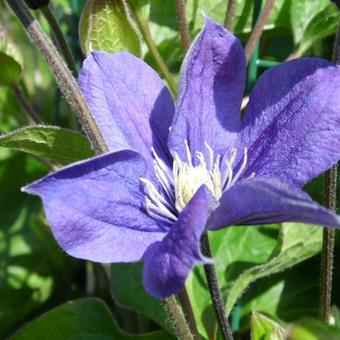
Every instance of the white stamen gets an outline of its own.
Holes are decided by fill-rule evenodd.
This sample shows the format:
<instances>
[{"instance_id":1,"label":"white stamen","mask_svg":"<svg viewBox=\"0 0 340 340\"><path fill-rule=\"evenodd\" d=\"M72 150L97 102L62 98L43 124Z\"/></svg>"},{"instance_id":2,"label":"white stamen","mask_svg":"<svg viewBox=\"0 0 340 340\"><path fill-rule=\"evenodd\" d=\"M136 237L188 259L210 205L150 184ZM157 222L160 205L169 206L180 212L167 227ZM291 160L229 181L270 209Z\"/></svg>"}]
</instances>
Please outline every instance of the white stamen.
<instances>
[{"instance_id":1,"label":"white stamen","mask_svg":"<svg viewBox=\"0 0 340 340\"><path fill-rule=\"evenodd\" d=\"M221 155L215 155L212 148L205 142L204 144L207 150L208 156L207 162L203 152L197 150L195 153L198 164L194 165L191 151L187 140L184 141L186 156L186 161L181 160L178 154L174 151L172 172L152 147L152 154L154 158L154 166L155 176L161 188L157 190L155 186L149 179L140 178L145 187L145 191L146 195L145 200L147 213L154 218L164 222L171 222L177 220L177 214L181 212L197 191L202 185L206 185L216 199L219 200L223 193L234 185L242 175L246 167L248 158L248 151L245 147L241 165L236 173L233 172L233 166L237 156L237 149L232 149L229 160L224 158L221 165ZM255 173L252 173L248 178L254 177Z\"/></svg>"}]
</instances>

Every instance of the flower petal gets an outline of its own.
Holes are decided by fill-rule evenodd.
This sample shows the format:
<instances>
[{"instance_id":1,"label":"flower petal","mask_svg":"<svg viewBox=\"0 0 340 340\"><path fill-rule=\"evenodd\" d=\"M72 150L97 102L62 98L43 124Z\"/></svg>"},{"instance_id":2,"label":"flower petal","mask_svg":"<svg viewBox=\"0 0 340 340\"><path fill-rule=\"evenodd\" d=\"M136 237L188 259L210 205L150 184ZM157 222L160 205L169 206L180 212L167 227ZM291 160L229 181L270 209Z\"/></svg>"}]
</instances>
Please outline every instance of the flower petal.
<instances>
[{"instance_id":1,"label":"flower petal","mask_svg":"<svg viewBox=\"0 0 340 340\"><path fill-rule=\"evenodd\" d=\"M202 186L181 213L177 222L171 228L169 232L161 242L157 242L151 245L147 250L144 256L144 285L147 292L156 297L166 297L176 293L183 287L186 278L190 270L197 264L205 262L200 252L200 237L205 228L208 214L208 207L211 197L210 193L206 187Z\"/></svg>"},{"instance_id":2,"label":"flower petal","mask_svg":"<svg viewBox=\"0 0 340 340\"><path fill-rule=\"evenodd\" d=\"M340 159L340 67L332 65L326 61L315 58L305 58L284 63L264 73L260 78L251 94L249 103L243 121L243 129L240 137L239 148L248 147L248 165L244 177L255 171L256 175L274 177L278 176L283 180L294 184L299 187L329 168Z\"/></svg>"},{"instance_id":3,"label":"flower petal","mask_svg":"<svg viewBox=\"0 0 340 340\"><path fill-rule=\"evenodd\" d=\"M126 150L108 154L77 163L47 176L40 180L27 186L22 190L29 193L38 195L42 198L48 222L56 239L65 252L75 257L98 262L130 262L140 260L146 248L152 243L163 238L166 228L148 216L143 210L143 197L139 192L139 178L147 176L146 163L142 156L130 150Z\"/></svg>"},{"instance_id":4,"label":"flower petal","mask_svg":"<svg viewBox=\"0 0 340 340\"><path fill-rule=\"evenodd\" d=\"M243 49L238 39L220 25L207 18L204 28L191 47L182 66L180 84L180 93L173 126L169 136L169 147L171 151L177 152L182 159L186 161L186 153L184 141L186 138L195 159L197 151L208 152L204 144L206 141L219 155L229 148L234 142L235 134L240 129L240 108L245 82L245 58Z\"/></svg>"},{"instance_id":5,"label":"flower petal","mask_svg":"<svg viewBox=\"0 0 340 340\"><path fill-rule=\"evenodd\" d=\"M171 96L165 85L159 77L146 63L127 52L119 52L115 54L111 54L104 52L93 52L85 61L80 72L79 85L110 150L115 151L123 149L132 149L143 155L145 159L150 160L150 152L151 146L155 147L157 153L162 156L167 153L167 140L170 126L173 118L174 106Z\"/></svg>"},{"instance_id":6,"label":"flower petal","mask_svg":"<svg viewBox=\"0 0 340 340\"><path fill-rule=\"evenodd\" d=\"M240 181L223 194L219 206L209 217L208 223L209 229L219 229L226 226L235 225L269 224L289 221L320 225L339 228L340 226L340 217L315 202L304 192L292 185L286 184L275 178L257 178Z\"/></svg>"}]
</instances>

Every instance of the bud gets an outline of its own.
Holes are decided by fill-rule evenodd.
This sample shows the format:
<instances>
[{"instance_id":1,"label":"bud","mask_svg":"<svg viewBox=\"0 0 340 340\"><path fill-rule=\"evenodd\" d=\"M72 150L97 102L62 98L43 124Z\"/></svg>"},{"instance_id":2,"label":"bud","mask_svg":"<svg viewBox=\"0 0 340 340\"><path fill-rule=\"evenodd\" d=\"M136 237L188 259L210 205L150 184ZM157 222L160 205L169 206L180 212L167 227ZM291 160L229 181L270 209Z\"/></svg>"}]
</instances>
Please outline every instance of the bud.
<instances>
[{"instance_id":1,"label":"bud","mask_svg":"<svg viewBox=\"0 0 340 340\"><path fill-rule=\"evenodd\" d=\"M25 0L25 2L30 9L35 10L39 9L39 8L47 6L49 4L49 0Z\"/></svg>"}]
</instances>

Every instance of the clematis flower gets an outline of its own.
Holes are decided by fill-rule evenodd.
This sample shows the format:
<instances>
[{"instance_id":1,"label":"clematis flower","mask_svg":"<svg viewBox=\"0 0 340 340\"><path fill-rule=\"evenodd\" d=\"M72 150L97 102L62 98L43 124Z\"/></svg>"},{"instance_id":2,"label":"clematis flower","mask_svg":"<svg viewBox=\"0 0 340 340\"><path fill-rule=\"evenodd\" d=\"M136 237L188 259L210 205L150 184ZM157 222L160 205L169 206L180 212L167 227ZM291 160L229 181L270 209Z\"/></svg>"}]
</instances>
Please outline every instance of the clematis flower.
<instances>
[{"instance_id":1,"label":"clematis flower","mask_svg":"<svg viewBox=\"0 0 340 340\"><path fill-rule=\"evenodd\" d=\"M241 120L240 108L245 84L246 66L244 52L238 39L221 26L207 18L205 26L189 50L181 70L179 96L175 107L166 86L154 71L141 60L126 52L113 53L94 52L85 61L80 74L79 84L109 148L110 153L70 165L25 187L23 191L41 196L49 224L56 239L65 252L75 257L104 263L144 261L144 284L147 291L156 297L166 297L179 291L192 267L206 260L199 251L200 237L205 229L214 230L233 225L250 225L294 221L340 228L340 218L314 201L301 190L304 184L329 168L340 159L340 68L318 58L305 58L286 62L265 72L259 79L250 96L248 106Z\"/></svg>"}]
</instances>

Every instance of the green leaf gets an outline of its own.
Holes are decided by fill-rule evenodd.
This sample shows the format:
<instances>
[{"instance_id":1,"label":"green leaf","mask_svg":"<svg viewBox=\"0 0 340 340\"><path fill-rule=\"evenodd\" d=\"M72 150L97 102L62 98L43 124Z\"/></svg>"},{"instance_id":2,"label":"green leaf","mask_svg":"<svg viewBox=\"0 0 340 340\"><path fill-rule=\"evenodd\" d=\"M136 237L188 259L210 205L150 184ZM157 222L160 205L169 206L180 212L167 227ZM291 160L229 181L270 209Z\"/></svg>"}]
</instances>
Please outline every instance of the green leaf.
<instances>
[{"instance_id":1,"label":"green leaf","mask_svg":"<svg viewBox=\"0 0 340 340\"><path fill-rule=\"evenodd\" d=\"M71 339L120 339L124 340L135 339L143 339L162 340L167 339L166 334L160 332L151 334L144 336L135 336L124 334L118 327L114 321L110 311L102 300L94 298L85 298L66 303L44 314L14 334L11 339L16 340L47 339L52 340Z\"/></svg>"},{"instance_id":2,"label":"green leaf","mask_svg":"<svg viewBox=\"0 0 340 340\"><path fill-rule=\"evenodd\" d=\"M146 316L152 319L171 332L172 332L172 327L169 322L167 315L160 300L153 297L146 293L143 286L142 276L142 263L137 263L133 264L111 264L111 276L112 294L116 302L117 302L121 305L137 311Z\"/></svg>"},{"instance_id":3,"label":"green leaf","mask_svg":"<svg viewBox=\"0 0 340 340\"><path fill-rule=\"evenodd\" d=\"M243 272L233 284L228 293L226 308L226 312L228 315L239 298L248 287L250 283L258 279L284 270L291 267L300 262L311 257L320 251L321 247L322 231L321 227L292 223L287 223L282 225L278 244L269 261L258 266L255 266ZM305 238L307 234L309 238Z\"/></svg>"},{"instance_id":4,"label":"green leaf","mask_svg":"<svg viewBox=\"0 0 340 340\"><path fill-rule=\"evenodd\" d=\"M256 227L230 227L214 232L209 232L209 238L211 246L219 284L225 297L230 286L244 270L265 262L269 259L277 243L278 231L279 225ZM198 329L203 338L208 339L216 338L218 327L214 313L211 304L209 293L207 288L204 270L202 266L197 266L187 280L186 285L191 301L195 301L192 306Z\"/></svg>"},{"instance_id":5,"label":"green leaf","mask_svg":"<svg viewBox=\"0 0 340 340\"><path fill-rule=\"evenodd\" d=\"M41 157L52 162L64 165L87 158L92 157L94 153L89 142L86 137L74 131L52 126L31 126L16 130L8 134L2 135L0 137L0 147L9 148L15 150L26 152L26 153Z\"/></svg>"},{"instance_id":6,"label":"green leaf","mask_svg":"<svg viewBox=\"0 0 340 340\"><path fill-rule=\"evenodd\" d=\"M130 16L125 0L88 0L85 5L81 16L79 30L81 47L85 55L88 55L91 51L98 50L114 53L120 51L128 51L138 56L141 56L141 45L139 36L135 25Z\"/></svg>"},{"instance_id":7,"label":"green leaf","mask_svg":"<svg viewBox=\"0 0 340 340\"><path fill-rule=\"evenodd\" d=\"M20 78L23 66L23 58L20 51L16 45L10 40L8 34L4 29L0 27L0 63L1 67L0 78L0 86L9 86L18 83Z\"/></svg>"},{"instance_id":8,"label":"green leaf","mask_svg":"<svg viewBox=\"0 0 340 340\"><path fill-rule=\"evenodd\" d=\"M71 290L65 291L65 287L69 287L76 271L78 270L79 263L62 252L53 238L49 229L44 222L41 210L41 205L38 199L28 196L20 191L21 187L45 174L46 170L39 162L23 154L12 154L8 159L1 161L0 172L0 186L1 190L0 201L0 322L0 338L6 338L13 329L28 319L33 313L48 307L50 299L62 296L63 300L71 295Z\"/></svg>"},{"instance_id":9,"label":"green leaf","mask_svg":"<svg viewBox=\"0 0 340 340\"><path fill-rule=\"evenodd\" d=\"M328 325L322 321L315 319L309 318L301 321L291 326L289 330L287 339L292 340L318 340L323 339L332 340L336 340L340 339L340 328Z\"/></svg>"},{"instance_id":10,"label":"green leaf","mask_svg":"<svg viewBox=\"0 0 340 340\"><path fill-rule=\"evenodd\" d=\"M251 324L251 340L285 340L285 331L283 327L279 324L266 316L260 313L255 311L252 315Z\"/></svg>"},{"instance_id":11,"label":"green leaf","mask_svg":"<svg viewBox=\"0 0 340 340\"><path fill-rule=\"evenodd\" d=\"M329 4L326 8L317 15L316 15L306 28L298 50L296 55L301 55L317 41L335 33L337 28L338 20L339 22L340 13L333 4Z\"/></svg>"},{"instance_id":12,"label":"green leaf","mask_svg":"<svg viewBox=\"0 0 340 340\"><path fill-rule=\"evenodd\" d=\"M226 313L230 313L235 304L248 288L251 283L259 279L282 271L314 255L320 250L322 228L295 223L287 223L282 225L275 225L263 227L229 227L223 230L209 233L219 283L226 300ZM187 281L186 287L193 303L193 310L198 323L198 329L205 338L216 337L217 327L206 286L204 272L201 267L197 267ZM280 293L276 296L274 309L280 298Z\"/></svg>"},{"instance_id":13,"label":"green leaf","mask_svg":"<svg viewBox=\"0 0 340 340\"><path fill-rule=\"evenodd\" d=\"M304 0L297 1L291 1L291 21L294 38L295 43L299 43L302 39L307 28L314 18L328 6L330 5L329 0L320 0L316 1ZM326 18L324 16L324 23L326 22Z\"/></svg>"}]
</instances>

